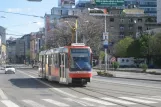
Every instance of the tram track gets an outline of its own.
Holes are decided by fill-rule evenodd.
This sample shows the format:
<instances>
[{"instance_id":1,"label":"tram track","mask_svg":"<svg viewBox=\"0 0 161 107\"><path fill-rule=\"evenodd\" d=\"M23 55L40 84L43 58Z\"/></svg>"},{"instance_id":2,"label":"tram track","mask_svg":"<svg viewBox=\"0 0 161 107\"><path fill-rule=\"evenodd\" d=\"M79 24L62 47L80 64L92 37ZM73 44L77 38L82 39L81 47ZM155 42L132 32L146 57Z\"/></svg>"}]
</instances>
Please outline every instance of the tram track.
<instances>
[{"instance_id":1,"label":"tram track","mask_svg":"<svg viewBox=\"0 0 161 107\"><path fill-rule=\"evenodd\" d=\"M150 107L157 107L155 106L142 103L129 100L125 99L119 98L115 96L103 93L96 91L86 88L80 88L82 89L90 91L96 93L104 95L108 95L106 96L117 99L126 101L138 104ZM107 101L107 100L102 99L99 97L97 97L87 93L84 92L86 91L80 91L73 88L69 88L74 91L85 95L90 97L99 99L105 101ZM109 102L119 105L125 107L129 107L129 106L118 103L112 101L108 101Z\"/></svg>"},{"instance_id":2,"label":"tram track","mask_svg":"<svg viewBox=\"0 0 161 107\"><path fill-rule=\"evenodd\" d=\"M116 102L110 101L104 99L100 99L102 98L95 96L97 95L93 95L89 93L88 92L88 91L102 95L106 95L108 97L114 98L120 100L128 101L129 102L134 102L132 103L143 105L149 107L155 107L157 106L150 105L143 103L138 102L125 99L120 98L113 95L108 94L103 92L99 92L102 90L106 90L106 92L118 94L127 95L131 95L130 93L134 94L137 95L135 94L142 95L147 95L149 94L135 93L122 91L109 89L103 88L101 90L96 90L95 88L97 87L93 87L89 85L85 87L79 87L81 88L77 87L75 88L72 86L65 86L61 84L55 84L54 82L54 84L51 82L44 81L40 79L42 81L47 83L48 84L52 85L53 87L57 86L55 87L66 87L71 90L80 94L84 95L88 97L90 97L104 101L108 102L107 101L112 103L115 104L119 105L123 107L130 107L127 105L121 104ZM33 74L31 75L37 76L37 74L32 72L30 72L28 71L29 74ZM75 89L78 88L80 89ZM98 87L96 88L98 89Z\"/></svg>"}]
</instances>

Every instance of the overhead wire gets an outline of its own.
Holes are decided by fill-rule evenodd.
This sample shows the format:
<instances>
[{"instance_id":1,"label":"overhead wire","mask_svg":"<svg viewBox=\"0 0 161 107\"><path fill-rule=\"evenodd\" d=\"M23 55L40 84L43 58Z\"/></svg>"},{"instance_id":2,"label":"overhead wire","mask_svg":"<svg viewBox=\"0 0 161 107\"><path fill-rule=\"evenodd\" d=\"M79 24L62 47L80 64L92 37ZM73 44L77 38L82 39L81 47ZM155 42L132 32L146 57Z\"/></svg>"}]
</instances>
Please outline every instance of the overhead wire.
<instances>
[{"instance_id":1,"label":"overhead wire","mask_svg":"<svg viewBox=\"0 0 161 107\"><path fill-rule=\"evenodd\" d=\"M19 15L28 16L37 17L45 19L44 18L43 16L31 15L22 13L10 12L4 11L0 11L0 12L4 13L15 14Z\"/></svg>"}]
</instances>

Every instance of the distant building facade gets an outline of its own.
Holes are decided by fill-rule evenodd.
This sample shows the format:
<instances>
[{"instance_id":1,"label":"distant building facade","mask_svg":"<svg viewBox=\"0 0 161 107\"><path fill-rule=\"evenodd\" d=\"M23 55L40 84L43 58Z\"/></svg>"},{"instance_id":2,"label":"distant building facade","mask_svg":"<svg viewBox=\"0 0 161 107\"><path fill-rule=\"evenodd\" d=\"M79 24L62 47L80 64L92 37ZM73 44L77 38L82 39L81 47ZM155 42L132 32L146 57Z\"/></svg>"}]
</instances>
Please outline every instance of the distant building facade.
<instances>
[{"instance_id":1,"label":"distant building facade","mask_svg":"<svg viewBox=\"0 0 161 107\"><path fill-rule=\"evenodd\" d=\"M106 19L107 25L107 32L109 32L109 40L111 48L112 48L113 44L114 44L120 40L127 36L132 36L130 37L137 38L140 34L140 33L145 31L148 30L161 27L161 24L157 24L157 21L155 16L151 16L144 14L144 11L140 9L123 9L125 10L119 9L108 9L107 20ZM89 13L90 15L102 18L104 19L104 14L102 13Z\"/></svg>"},{"instance_id":2,"label":"distant building facade","mask_svg":"<svg viewBox=\"0 0 161 107\"><path fill-rule=\"evenodd\" d=\"M40 30L39 32L35 32L31 33L30 44L30 61L36 60L37 62L39 55L39 53L43 48L45 44L44 35L44 30Z\"/></svg>"},{"instance_id":3,"label":"distant building facade","mask_svg":"<svg viewBox=\"0 0 161 107\"><path fill-rule=\"evenodd\" d=\"M16 40L7 40L6 42L7 46L6 44L7 48L7 58L6 56L7 63L16 63Z\"/></svg>"},{"instance_id":4,"label":"distant building facade","mask_svg":"<svg viewBox=\"0 0 161 107\"><path fill-rule=\"evenodd\" d=\"M161 23L161 0L157 0L157 23Z\"/></svg>"},{"instance_id":5,"label":"distant building facade","mask_svg":"<svg viewBox=\"0 0 161 107\"><path fill-rule=\"evenodd\" d=\"M3 64L6 62L6 29L4 27L0 26L0 63Z\"/></svg>"}]
</instances>

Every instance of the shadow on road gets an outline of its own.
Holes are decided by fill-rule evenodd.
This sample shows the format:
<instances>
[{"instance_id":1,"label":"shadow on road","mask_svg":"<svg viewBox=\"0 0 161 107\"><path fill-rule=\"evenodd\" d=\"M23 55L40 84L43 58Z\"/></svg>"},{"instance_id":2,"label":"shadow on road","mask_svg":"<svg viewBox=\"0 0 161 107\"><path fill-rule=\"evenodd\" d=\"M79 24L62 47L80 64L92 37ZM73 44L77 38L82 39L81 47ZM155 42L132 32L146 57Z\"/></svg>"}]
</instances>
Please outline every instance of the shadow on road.
<instances>
[{"instance_id":1,"label":"shadow on road","mask_svg":"<svg viewBox=\"0 0 161 107\"><path fill-rule=\"evenodd\" d=\"M9 81L14 85L20 88L50 88L48 86L41 83L37 81L33 78L18 78L14 79L10 79Z\"/></svg>"},{"instance_id":2,"label":"shadow on road","mask_svg":"<svg viewBox=\"0 0 161 107\"><path fill-rule=\"evenodd\" d=\"M69 88L74 87L72 88L77 87L81 87L78 85L70 85L60 84L57 82L53 82L55 81L50 82L46 80L38 78L18 78L14 79L10 79L9 81L14 85L20 88L52 88L36 80L37 79L52 86L54 88Z\"/></svg>"}]
</instances>

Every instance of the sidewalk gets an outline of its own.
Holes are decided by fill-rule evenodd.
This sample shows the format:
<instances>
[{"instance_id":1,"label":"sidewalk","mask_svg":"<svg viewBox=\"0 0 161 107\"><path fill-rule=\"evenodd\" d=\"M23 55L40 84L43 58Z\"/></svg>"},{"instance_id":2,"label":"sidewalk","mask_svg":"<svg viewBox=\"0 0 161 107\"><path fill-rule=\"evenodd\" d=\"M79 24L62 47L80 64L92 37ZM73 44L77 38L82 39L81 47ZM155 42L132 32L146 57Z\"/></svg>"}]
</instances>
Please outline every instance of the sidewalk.
<instances>
[{"instance_id":1,"label":"sidewalk","mask_svg":"<svg viewBox=\"0 0 161 107\"><path fill-rule=\"evenodd\" d=\"M112 70L108 71L110 73L114 75L115 76L111 78L121 78L128 79L143 80L156 81L160 81L161 83L161 75L155 75L144 73L140 73L130 72L116 71L110 71ZM93 69L93 76L97 76L97 71L99 71L101 70ZM108 77L106 78L110 78L112 77Z\"/></svg>"}]
</instances>

